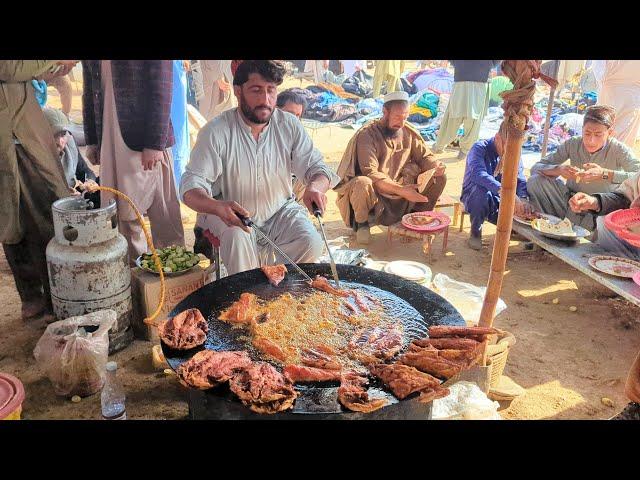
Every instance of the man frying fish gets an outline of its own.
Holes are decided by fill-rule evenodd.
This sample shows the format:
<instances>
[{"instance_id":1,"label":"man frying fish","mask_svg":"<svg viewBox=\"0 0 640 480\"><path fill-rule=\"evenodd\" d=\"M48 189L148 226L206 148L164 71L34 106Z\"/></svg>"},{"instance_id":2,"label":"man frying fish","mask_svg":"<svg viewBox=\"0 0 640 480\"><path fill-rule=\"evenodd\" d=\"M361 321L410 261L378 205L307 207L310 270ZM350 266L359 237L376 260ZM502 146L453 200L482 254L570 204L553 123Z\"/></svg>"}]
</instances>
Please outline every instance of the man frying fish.
<instances>
[{"instance_id":1,"label":"man frying fish","mask_svg":"<svg viewBox=\"0 0 640 480\"><path fill-rule=\"evenodd\" d=\"M241 221L237 214L248 217L295 262L315 262L322 252L323 242L305 210L293 197L291 178L293 174L305 184L303 203L311 211L314 203L324 212L326 205L326 191L336 185L339 179L324 162L321 153L314 148L311 139L295 116L276 108L277 88L282 82L285 70L281 62L269 60L245 60L238 68L234 77L234 93L238 100L238 107L224 112L204 126L200 132L180 184L180 193L185 204L199 213L197 224L219 238L221 259L230 275L255 268L264 264L283 263L284 259L273 252L263 239L259 239Z\"/></svg>"}]
</instances>

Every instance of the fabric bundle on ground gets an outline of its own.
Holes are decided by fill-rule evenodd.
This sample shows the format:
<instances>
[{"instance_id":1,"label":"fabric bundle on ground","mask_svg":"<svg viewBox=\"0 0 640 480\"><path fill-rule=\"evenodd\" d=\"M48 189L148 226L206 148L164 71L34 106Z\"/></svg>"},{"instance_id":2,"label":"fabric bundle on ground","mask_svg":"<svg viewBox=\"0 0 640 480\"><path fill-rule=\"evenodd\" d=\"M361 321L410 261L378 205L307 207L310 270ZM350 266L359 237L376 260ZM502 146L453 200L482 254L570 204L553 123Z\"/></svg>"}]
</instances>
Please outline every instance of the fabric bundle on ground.
<instances>
[{"instance_id":1,"label":"fabric bundle on ground","mask_svg":"<svg viewBox=\"0 0 640 480\"><path fill-rule=\"evenodd\" d=\"M418 91L427 89L431 89L439 94L444 93L451 94L453 87L453 82L454 78L452 73L445 68L439 68L437 69L427 69L418 71L407 75L406 79L414 85Z\"/></svg>"}]
</instances>

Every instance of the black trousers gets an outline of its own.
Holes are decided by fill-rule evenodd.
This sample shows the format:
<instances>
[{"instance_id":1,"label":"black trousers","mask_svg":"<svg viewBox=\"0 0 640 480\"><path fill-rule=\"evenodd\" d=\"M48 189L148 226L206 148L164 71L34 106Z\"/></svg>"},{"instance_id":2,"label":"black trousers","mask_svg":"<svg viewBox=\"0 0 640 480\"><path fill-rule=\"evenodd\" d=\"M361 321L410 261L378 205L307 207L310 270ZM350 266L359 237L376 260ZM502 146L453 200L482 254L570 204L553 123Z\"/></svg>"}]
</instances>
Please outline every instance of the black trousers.
<instances>
[{"instance_id":1,"label":"black trousers","mask_svg":"<svg viewBox=\"0 0 640 480\"><path fill-rule=\"evenodd\" d=\"M52 306L46 259L46 248L49 241L54 235L51 205L57 198L54 192L38 184L39 178L36 163L32 162L22 146L17 145L16 150L18 155L21 193L20 200L20 209L21 219L25 234L21 241L16 244L3 243L3 249L9 265L12 271L17 289L22 302L34 301L44 299L48 310L52 313Z\"/></svg>"},{"instance_id":2,"label":"black trousers","mask_svg":"<svg viewBox=\"0 0 640 480\"><path fill-rule=\"evenodd\" d=\"M51 296L50 292L46 259L46 247L49 239L43 239L37 229L32 227L33 222L25 223L26 229L24 238L18 244L2 244L7 261L12 271L16 288L23 303L42 299L46 300L47 309L52 312Z\"/></svg>"}]
</instances>

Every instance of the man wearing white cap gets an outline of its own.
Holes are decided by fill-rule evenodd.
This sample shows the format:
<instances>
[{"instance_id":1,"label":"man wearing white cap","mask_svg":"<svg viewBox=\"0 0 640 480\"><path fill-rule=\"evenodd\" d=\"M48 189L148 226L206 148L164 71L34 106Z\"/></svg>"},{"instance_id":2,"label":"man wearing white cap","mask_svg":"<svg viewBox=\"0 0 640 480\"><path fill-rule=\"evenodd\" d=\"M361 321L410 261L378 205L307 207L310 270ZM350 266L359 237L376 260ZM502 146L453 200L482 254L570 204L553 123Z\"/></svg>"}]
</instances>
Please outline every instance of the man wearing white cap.
<instances>
[{"instance_id":1,"label":"man wearing white cap","mask_svg":"<svg viewBox=\"0 0 640 480\"><path fill-rule=\"evenodd\" d=\"M433 209L446 184L445 167L443 163L436 160L417 130L406 123L409 112L409 96L405 91L395 91L384 96L383 114L382 118L365 125L351 139L344 153L337 173L342 180L335 189L338 195L337 204L346 225L355 229L358 243L367 244L370 238L370 223L388 225L398 222L405 214L414 211L428 211ZM417 178L421 173L434 169L434 175L422 191L418 193Z\"/></svg>"}]
</instances>

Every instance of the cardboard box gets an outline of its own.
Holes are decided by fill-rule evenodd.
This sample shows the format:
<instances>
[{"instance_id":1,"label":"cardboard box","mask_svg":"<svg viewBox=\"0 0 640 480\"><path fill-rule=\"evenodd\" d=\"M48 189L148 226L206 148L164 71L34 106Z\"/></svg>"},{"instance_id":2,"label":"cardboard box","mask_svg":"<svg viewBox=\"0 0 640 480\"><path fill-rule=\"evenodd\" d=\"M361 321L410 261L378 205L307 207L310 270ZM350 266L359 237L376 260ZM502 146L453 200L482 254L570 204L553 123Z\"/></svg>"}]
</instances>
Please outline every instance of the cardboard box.
<instances>
[{"instance_id":1,"label":"cardboard box","mask_svg":"<svg viewBox=\"0 0 640 480\"><path fill-rule=\"evenodd\" d=\"M133 310L132 325L135 338L157 342L159 341L157 329L144 324L143 320L154 312L157 307L160 296L160 277L136 267L132 269L131 290L132 290ZM169 277L165 276L165 282L166 288L165 301L160 314L154 321L161 321L166 319L170 311L181 301L194 291L202 287L205 282L205 270L198 265L193 271L179 276Z\"/></svg>"}]
</instances>

